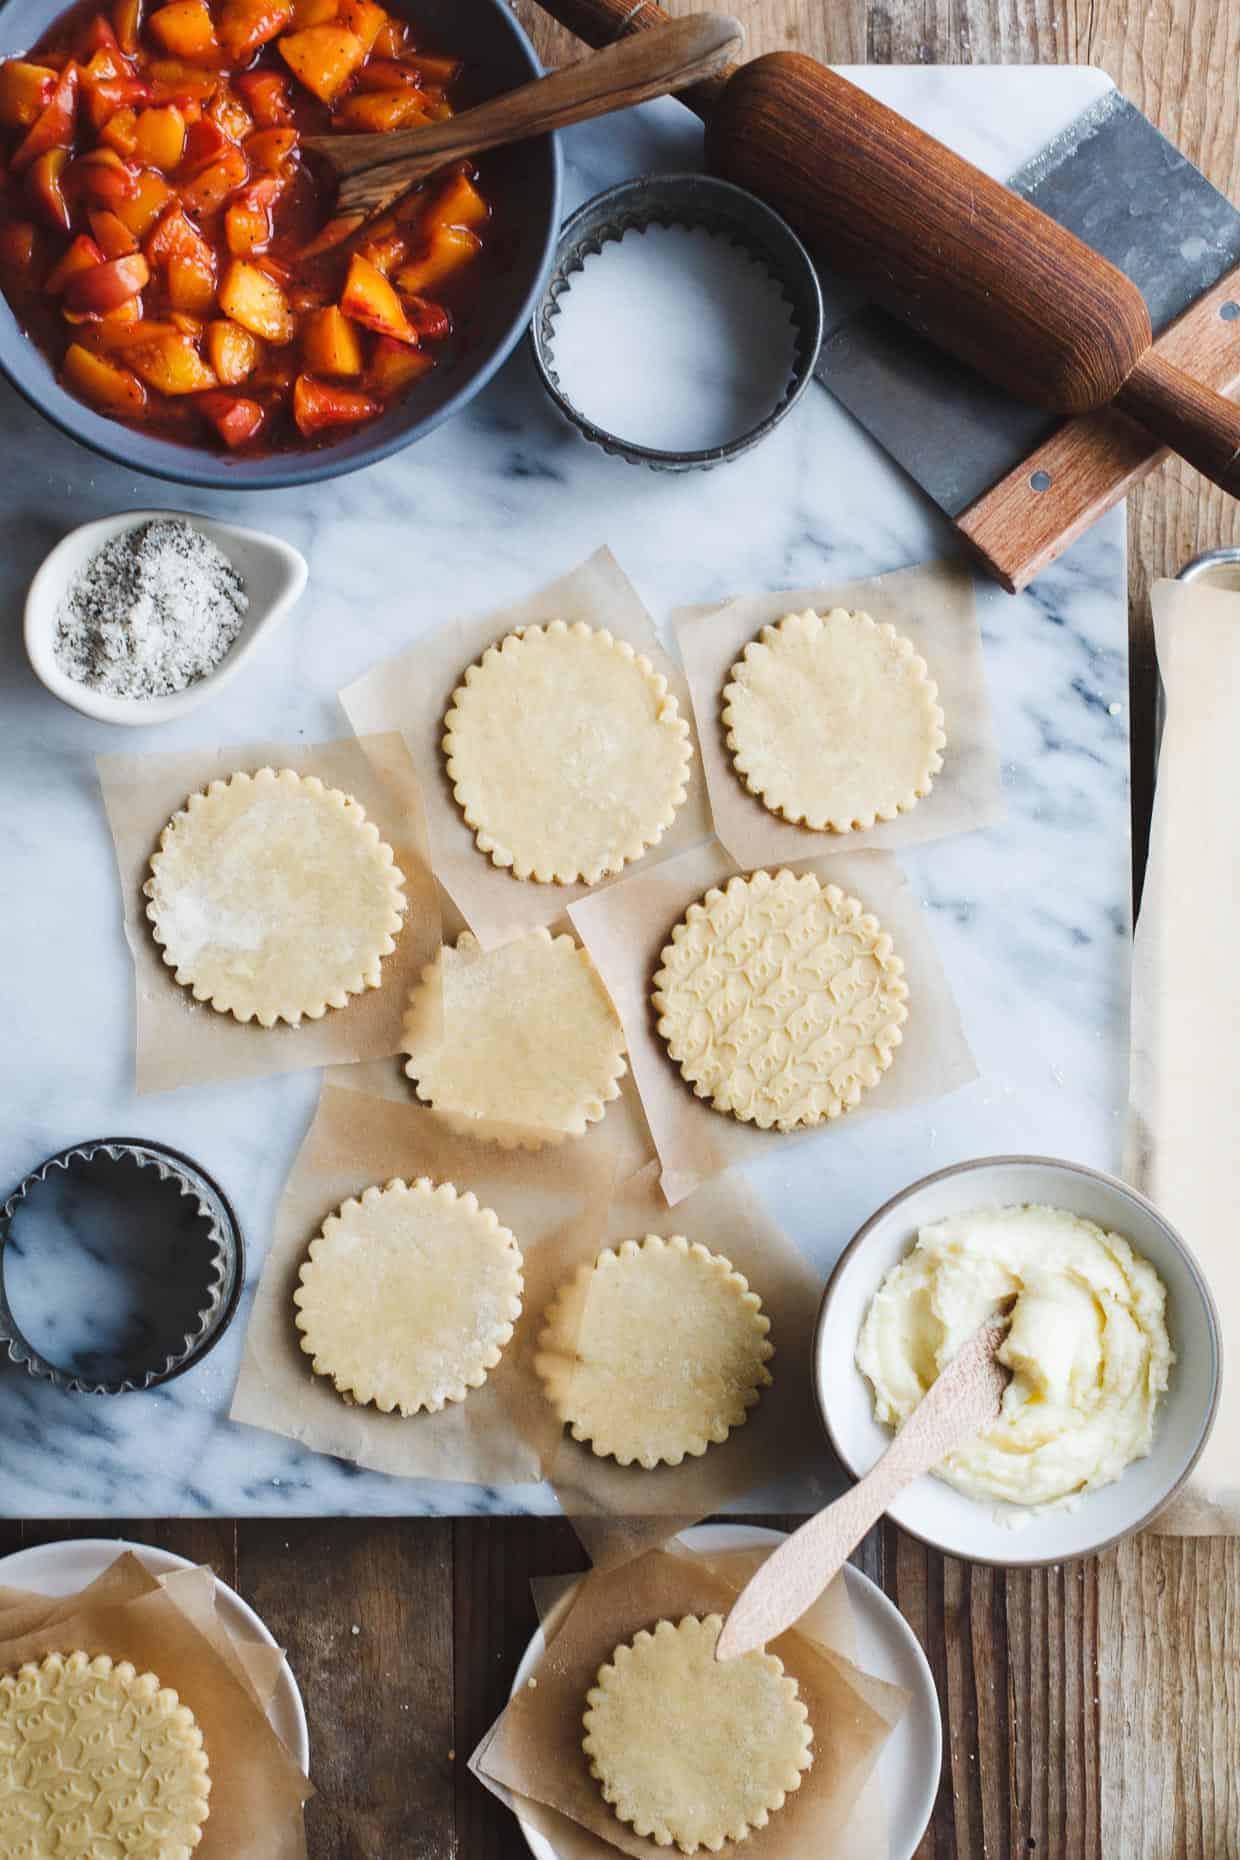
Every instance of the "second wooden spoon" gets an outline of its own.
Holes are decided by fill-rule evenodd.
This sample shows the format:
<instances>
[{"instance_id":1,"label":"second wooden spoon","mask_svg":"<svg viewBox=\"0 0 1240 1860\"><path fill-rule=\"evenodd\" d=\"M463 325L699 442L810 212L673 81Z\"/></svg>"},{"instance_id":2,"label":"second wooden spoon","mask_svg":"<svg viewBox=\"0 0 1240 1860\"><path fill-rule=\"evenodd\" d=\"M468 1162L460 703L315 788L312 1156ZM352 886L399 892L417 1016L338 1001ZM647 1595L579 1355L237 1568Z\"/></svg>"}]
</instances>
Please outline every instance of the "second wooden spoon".
<instances>
[{"instance_id":1,"label":"second wooden spoon","mask_svg":"<svg viewBox=\"0 0 1240 1860\"><path fill-rule=\"evenodd\" d=\"M997 1417L1009 1374L995 1355L1007 1331L1008 1319L1000 1316L982 1325L936 1379L875 1465L850 1491L804 1524L768 1557L734 1602L717 1643L716 1658L727 1659L767 1644L800 1618L843 1566L850 1553L903 1487L937 1466L948 1453L975 1436Z\"/></svg>"},{"instance_id":2,"label":"second wooden spoon","mask_svg":"<svg viewBox=\"0 0 1240 1860\"><path fill-rule=\"evenodd\" d=\"M744 34L739 22L727 16L702 14L685 17L634 36L445 121L397 133L306 138L302 145L332 167L340 180L336 217L358 221L382 210L446 163L554 130L685 88L722 68L740 50Z\"/></svg>"}]
</instances>

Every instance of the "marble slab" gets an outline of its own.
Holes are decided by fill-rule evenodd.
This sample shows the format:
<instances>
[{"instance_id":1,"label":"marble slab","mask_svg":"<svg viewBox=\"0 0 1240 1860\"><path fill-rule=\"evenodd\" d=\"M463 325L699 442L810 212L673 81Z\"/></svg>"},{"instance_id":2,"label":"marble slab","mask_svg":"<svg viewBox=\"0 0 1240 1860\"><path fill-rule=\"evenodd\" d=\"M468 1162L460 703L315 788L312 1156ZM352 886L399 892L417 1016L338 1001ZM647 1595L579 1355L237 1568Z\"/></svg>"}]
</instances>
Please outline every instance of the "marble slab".
<instances>
[{"instance_id":1,"label":"marble slab","mask_svg":"<svg viewBox=\"0 0 1240 1860\"><path fill-rule=\"evenodd\" d=\"M316 1098L314 1074L137 1100L131 1089L133 1000L118 890L93 767L96 752L342 733L336 690L444 618L513 599L609 543L660 623L675 605L751 589L844 580L930 558L949 546L944 524L856 425L816 384L768 442L722 471L668 478L625 465L586 445L548 406L523 348L472 408L417 447L361 475L256 499L189 492L133 474L75 447L0 386L0 758L4 793L0 947L0 1184L15 1182L47 1153L94 1135L150 1136L189 1151L227 1187L250 1235L250 1284L259 1270L276 1198ZM1019 599L987 588L980 607L1009 814L1000 828L912 852L905 859L961 1003L982 1078L954 1098L812 1137L752 1169L753 1183L824 1274L859 1221L912 1178L958 1159L996 1151L1040 1151L1115 1168L1125 1094L1129 919L1128 770L1124 519L1116 510ZM197 509L278 530L308 555L312 583L300 609L224 696L182 723L124 737L62 708L36 684L22 654L19 611L29 575L65 528L111 511L148 505ZM0 1371L0 1512L26 1516L537 1511L554 1508L545 1490L464 1490L368 1475L223 1420L240 1352L241 1322L209 1360L167 1389L117 1400L65 1397L6 1364ZM868 69L849 74L1001 176L1013 171L1106 86L1093 70ZM700 165L700 129L678 105L666 103L567 135L568 207L624 175ZM809 1493L756 1494L754 1506L793 1507Z\"/></svg>"}]
</instances>

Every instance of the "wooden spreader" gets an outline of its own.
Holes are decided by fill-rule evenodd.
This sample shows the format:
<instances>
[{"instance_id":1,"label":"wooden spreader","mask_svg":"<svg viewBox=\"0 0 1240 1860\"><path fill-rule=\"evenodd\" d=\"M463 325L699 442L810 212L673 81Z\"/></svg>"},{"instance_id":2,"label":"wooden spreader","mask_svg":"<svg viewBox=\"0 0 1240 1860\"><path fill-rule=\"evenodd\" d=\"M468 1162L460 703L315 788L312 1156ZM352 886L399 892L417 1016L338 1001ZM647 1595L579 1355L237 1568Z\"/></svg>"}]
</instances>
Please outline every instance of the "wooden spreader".
<instances>
[{"instance_id":1,"label":"wooden spreader","mask_svg":"<svg viewBox=\"0 0 1240 1860\"><path fill-rule=\"evenodd\" d=\"M680 94L704 120L710 168L768 201L806 241L824 271L859 280L877 306L848 321L824 345L818 376L936 501L996 578L1012 592L1024 586L1172 448L1231 494L1240 496L1240 406L1225 396L1240 383L1240 214L1116 91L1104 96L1052 147L1005 187L818 62L799 54L777 53L728 69ZM668 17L650 0L542 0L549 12L593 47L648 29Z\"/></svg>"}]
</instances>

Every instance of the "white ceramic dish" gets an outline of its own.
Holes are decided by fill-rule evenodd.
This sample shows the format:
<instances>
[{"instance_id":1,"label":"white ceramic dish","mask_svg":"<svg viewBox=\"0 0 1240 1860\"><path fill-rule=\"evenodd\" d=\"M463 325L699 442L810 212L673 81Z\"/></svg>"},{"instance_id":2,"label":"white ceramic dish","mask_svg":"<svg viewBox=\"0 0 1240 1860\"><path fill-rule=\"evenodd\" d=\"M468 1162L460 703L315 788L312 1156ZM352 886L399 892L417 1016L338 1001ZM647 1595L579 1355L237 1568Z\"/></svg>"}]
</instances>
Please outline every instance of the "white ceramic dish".
<instances>
[{"instance_id":1,"label":"white ceramic dish","mask_svg":"<svg viewBox=\"0 0 1240 1860\"><path fill-rule=\"evenodd\" d=\"M189 1560L162 1549L113 1539L79 1539L38 1545L0 1559L0 1585L32 1590L53 1597L71 1594L92 1582L125 1550L137 1555L149 1573L157 1576L193 1567ZM303 1701L286 1659L266 1714L277 1734L308 1774L310 1755L308 1727ZM234 1591L217 1578L217 1608L225 1627L239 1638L279 1645L256 1612Z\"/></svg>"},{"instance_id":2,"label":"white ceramic dish","mask_svg":"<svg viewBox=\"0 0 1240 1860\"><path fill-rule=\"evenodd\" d=\"M1207 1283L1184 1242L1151 1202L1118 1180L1081 1165L1034 1157L995 1157L957 1165L916 1182L881 1208L849 1243L828 1283L819 1316L814 1356L817 1399L832 1445L854 1478L870 1469L892 1438L873 1416L870 1387L854 1363L856 1340L871 1298L888 1270L906 1255L920 1226L976 1207L1036 1203L1062 1208L1121 1234L1154 1266L1168 1289L1167 1321L1177 1361L1158 1413L1153 1450L1129 1466L1119 1480L1083 1497L1074 1508L1030 1513L997 1503L979 1503L930 1475L912 1484L890 1508L890 1517L917 1538L956 1557L1004 1566L1048 1565L1091 1553L1147 1525L1187 1478L1207 1439L1216 1411L1221 1372L1221 1341L1217 1315Z\"/></svg>"},{"instance_id":3,"label":"white ceramic dish","mask_svg":"<svg viewBox=\"0 0 1240 1860\"><path fill-rule=\"evenodd\" d=\"M889 1819L889 1860L911 1860L930 1821L939 1785L942 1757L941 1718L932 1674L920 1645L896 1607L868 1577L849 1565L845 1574L855 1612L858 1637L857 1661L866 1671L905 1688L911 1695L908 1709L882 1750L878 1770ZM721 1524L691 1527L680 1534L679 1542L699 1551L775 1546L785 1534L757 1526ZM539 1628L528 1645L511 1687L513 1694L524 1684L546 1644ZM542 1832L518 1822L534 1860L561 1860L557 1851Z\"/></svg>"},{"instance_id":4,"label":"white ceramic dish","mask_svg":"<svg viewBox=\"0 0 1240 1860\"><path fill-rule=\"evenodd\" d=\"M24 632L27 654L36 676L53 695L79 712L98 721L130 727L147 727L181 717L210 699L235 676L263 638L283 620L304 591L308 576L307 563L295 548L275 536L182 511L137 510L101 519L72 530L50 553L33 578L26 598ZM213 672L180 692L153 698L117 698L71 678L58 665L54 652L57 612L67 588L90 557L115 536L159 518L185 518L220 548L240 575L249 596L249 607L235 642Z\"/></svg>"}]
</instances>

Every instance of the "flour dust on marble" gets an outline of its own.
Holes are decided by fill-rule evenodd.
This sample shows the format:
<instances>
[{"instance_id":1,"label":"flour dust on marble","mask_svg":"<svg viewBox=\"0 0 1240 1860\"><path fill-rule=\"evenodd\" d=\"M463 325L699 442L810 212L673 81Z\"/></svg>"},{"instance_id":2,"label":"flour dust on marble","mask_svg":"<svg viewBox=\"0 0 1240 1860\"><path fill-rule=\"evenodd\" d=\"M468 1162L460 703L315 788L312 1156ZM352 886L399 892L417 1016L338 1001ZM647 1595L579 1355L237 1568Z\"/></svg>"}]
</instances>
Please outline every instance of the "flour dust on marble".
<instances>
[{"instance_id":1,"label":"flour dust on marble","mask_svg":"<svg viewBox=\"0 0 1240 1860\"><path fill-rule=\"evenodd\" d=\"M794 371L796 338L788 302L777 282L758 259L727 238L700 227L651 225L604 244L572 278L553 323L553 363L564 395L584 418L603 431L636 445L668 452L706 451L745 435L782 401Z\"/></svg>"}]
</instances>

